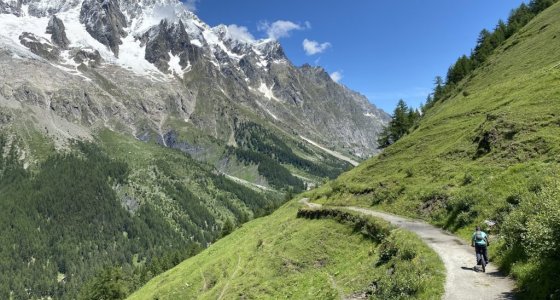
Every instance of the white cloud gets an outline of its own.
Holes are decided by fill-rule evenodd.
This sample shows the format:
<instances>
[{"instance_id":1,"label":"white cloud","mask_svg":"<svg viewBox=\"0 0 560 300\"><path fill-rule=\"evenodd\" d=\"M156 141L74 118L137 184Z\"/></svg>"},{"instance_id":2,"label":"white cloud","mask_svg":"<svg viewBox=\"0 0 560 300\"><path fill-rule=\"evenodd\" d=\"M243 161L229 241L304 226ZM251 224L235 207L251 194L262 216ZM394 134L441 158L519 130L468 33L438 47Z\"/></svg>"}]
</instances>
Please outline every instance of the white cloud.
<instances>
[{"instance_id":1,"label":"white cloud","mask_svg":"<svg viewBox=\"0 0 560 300\"><path fill-rule=\"evenodd\" d=\"M199 1L200 0L187 0L183 2L186 8L191 11L194 12L196 12L196 6Z\"/></svg>"},{"instance_id":2,"label":"white cloud","mask_svg":"<svg viewBox=\"0 0 560 300\"><path fill-rule=\"evenodd\" d=\"M258 31L265 31L268 36L268 38L276 40L286 37L290 36L291 31L309 29L311 25L308 21L303 26L290 21L283 20L279 20L272 23L266 21L262 22L258 25Z\"/></svg>"},{"instance_id":3,"label":"white cloud","mask_svg":"<svg viewBox=\"0 0 560 300\"><path fill-rule=\"evenodd\" d=\"M235 25L236 24L232 24L227 26L228 32L228 36L232 39L238 40L244 42L254 42L255 40L254 36L250 33L247 27Z\"/></svg>"},{"instance_id":4,"label":"white cloud","mask_svg":"<svg viewBox=\"0 0 560 300\"><path fill-rule=\"evenodd\" d=\"M186 10L194 12L196 9L196 3L200 0L190 0L182 2L175 2L169 1L160 3L155 5L152 14L152 18L159 20L163 19L167 19L172 22L178 21L178 16Z\"/></svg>"},{"instance_id":5,"label":"white cloud","mask_svg":"<svg viewBox=\"0 0 560 300\"><path fill-rule=\"evenodd\" d=\"M332 80L338 83L342 78L343 78L342 73L341 71L336 71L332 73L331 72L330 76Z\"/></svg>"},{"instance_id":6,"label":"white cloud","mask_svg":"<svg viewBox=\"0 0 560 300\"><path fill-rule=\"evenodd\" d=\"M313 55L317 54L322 53L328 48L332 46L329 42L321 43L312 40L304 39L303 43L303 47L307 55Z\"/></svg>"}]
</instances>

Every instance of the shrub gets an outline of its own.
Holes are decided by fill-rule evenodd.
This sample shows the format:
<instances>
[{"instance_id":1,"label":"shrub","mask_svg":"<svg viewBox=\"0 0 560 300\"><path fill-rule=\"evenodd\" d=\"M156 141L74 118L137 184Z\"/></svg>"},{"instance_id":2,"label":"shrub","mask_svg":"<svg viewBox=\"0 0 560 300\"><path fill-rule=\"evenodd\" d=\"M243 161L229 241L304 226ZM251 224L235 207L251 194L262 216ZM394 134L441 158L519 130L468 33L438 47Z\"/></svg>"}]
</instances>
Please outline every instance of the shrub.
<instances>
[{"instance_id":1,"label":"shrub","mask_svg":"<svg viewBox=\"0 0 560 300\"><path fill-rule=\"evenodd\" d=\"M324 208L318 209L299 209L297 213L297 218L318 219L323 219L328 218L333 219L341 223L351 225L354 229L354 231L362 233L365 236L378 243L384 240L388 235L389 237L392 227L388 223L365 216L341 210Z\"/></svg>"},{"instance_id":2,"label":"shrub","mask_svg":"<svg viewBox=\"0 0 560 300\"><path fill-rule=\"evenodd\" d=\"M529 298L546 298L555 299L554 296L560 288L560 275L557 270L560 264L560 181L555 181L547 184L541 184L538 193L526 193L522 195L518 205L505 220L501 232L504 237L504 244L501 248L501 262L503 267L510 270L517 279L519 284L522 288L522 296Z\"/></svg>"},{"instance_id":3,"label":"shrub","mask_svg":"<svg viewBox=\"0 0 560 300\"><path fill-rule=\"evenodd\" d=\"M415 239L414 234L401 230L394 230L390 236L382 242L379 248L379 257L378 266L385 265L388 271L379 274L375 281L375 289L372 294L372 299L436 299L440 297L436 289L432 289L433 287L443 283L444 279L443 267L441 261L431 258L427 246L417 239Z\"/></svg>"},{"instance_id":4,"label":"shrub","mask_svg":"<svg viewBox=\"0 0 560 300\"><path fill-rule=\"evenodd\" d=\"M462 184L465 185L471 184L474 180L475 179L473 175L469 173L466 173L463 178L463 180Z\"/></svg>"},{"instance_id":5,"label":"shrub","mask_svg":"<svg viewBox=\"0 0 560 300\"><path fill-rule=\"evenodd\" d=\"M478 210L474 208L476 204L482 202L490 196L486 192L477 188L467 188L451 198L446 208L449 214L449 217L444 227L456 230L472 223L478 215Z\"/></svg>"},{"instance_id":6,"label":"shrub","mask_svg":"<svg viewBox=\"0 0 560 300\"><path fill-rule=\"evenodd\" d=\"M550 185L543 187L541 191L536 194L528 194L521 202L519 208L511 213L504 225L504 232L506 236L506 240L511 247L519 246L523 247L524 252L528 257L549 258L555 258L560 259L560 182L555 182Z\"/></svg>"},{"instance_id":7,"label":"shrub","mask_svg":"<svg viewBox=\"0 0 560 300\"><path fill-rule=\"evenodd\" d=\"M407 168L405 171L406 177L409 178L413 176L414 174L412 169L411 168Z\"/></svg>"}]
</instances>

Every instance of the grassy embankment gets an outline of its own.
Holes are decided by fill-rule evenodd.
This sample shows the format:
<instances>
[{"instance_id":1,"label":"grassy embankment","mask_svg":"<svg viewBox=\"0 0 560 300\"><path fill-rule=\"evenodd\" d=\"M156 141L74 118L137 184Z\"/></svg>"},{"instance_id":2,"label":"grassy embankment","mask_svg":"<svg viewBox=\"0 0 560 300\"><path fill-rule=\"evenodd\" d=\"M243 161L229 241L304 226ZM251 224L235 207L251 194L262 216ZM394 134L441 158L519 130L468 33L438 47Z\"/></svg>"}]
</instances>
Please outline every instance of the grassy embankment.
<instances>
[{"instance_id":1,"label":"grassy embankment","mask_svg":"<svg viewBox=\"0 0 560 300\"><path fill-rule=\"evenodd\" d=\"M443 292L443 265L434 252L426 246L415 235L390 227L386 222L362 217L355 217L363 223L346 221L341 224L332 218L312 220L295 217L300 206L296 201L291 201L269 216L252 221L216 243L198 255L185 261L175 268L155 278L129 298L132 299L229 299L248 298L271 299L285 298L302 299L337 299L357 293L373 293L374 297L385 298L397 295L409 295L414 298L429 299L440 296ZM373 238L364 233L371 232L381 232L382 238Z\"/></svg>"}]
</instances>

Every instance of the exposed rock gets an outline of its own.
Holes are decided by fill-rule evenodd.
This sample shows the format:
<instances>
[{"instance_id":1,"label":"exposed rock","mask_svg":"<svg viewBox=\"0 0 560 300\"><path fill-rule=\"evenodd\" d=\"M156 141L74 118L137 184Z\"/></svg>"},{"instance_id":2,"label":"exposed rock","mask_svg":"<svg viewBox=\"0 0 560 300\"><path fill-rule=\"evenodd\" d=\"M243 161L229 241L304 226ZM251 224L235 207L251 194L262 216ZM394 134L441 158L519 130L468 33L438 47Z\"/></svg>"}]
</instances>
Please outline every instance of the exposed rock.
<instances>
[{"instance_id":1,"label":"exposed rock","mask_svg":"<svg viewBox=\"0 0 560 300\"><path fill-rule=\"evenodd\" d=\"M103 60L99 52L99 51L89 48L82 48L80 49L76 48L71 51L71 57L73 57L74 61L79 64L85 64L92 68L95 67L99 66L103 61Z\"/></svg>"},{"instance_id":2,"label":"exposed rock","mask_svg":"<svg viewBox=\"0 0 560 300\"><path fill-rule=\"evenodd\" d=\"M28 32L23 32L19 37L20 43L30 49L33 53L49 60L53 60L53 61L58 59L60 54L60 50L54 45L44 38L40 37Z\"/></svg>"},{"instance_id":3,"label":"exposed rock","mask_svg":"<svg viewBox=\"0 0 560 300\"><path fill-rule=\"evenodd\" d=\"M166 146L170 148L177 149L194 157L201 154L205 152L204 148L196 145L192 145L184 141L179 141L177 134L174 130L172 130L166 134L165 134L164 138Z\"/></svg>"},{"instance_id":4,"label":"exposed rock","mask_svg":"<svg viewBox=\"0 0 560 300\"><path fill-rule=\"evenodd\" d=\"M0 111L0 126L5 125L3 124L8 124L12 121L13 117L12 115L6 112Z\"/></svg>"},{"instance_id":5,"label":"exposed rock","mask_svg":"<svg viewBox=\"0 0 560 300\"><path fill-rule=\"evenodd\" d=\"M44 96L41 92L41 90L29 84L27 85L23 85L16 88L12 90L11 98L15 100L23 103L30 104L49 109L45 105L46 101Z\"/></svg>"},{"instance_id":6,"label":"exposed rock","mask_svg":"<svg viewBox=\"0 0 560 300\"><path fill-rule=\"evenodd\" d=\"M240 60L239 64L240 68L249 79L254 80L258 78L259 70L255 67L256 63L255 59L251 56L245 56Z\"/></svg>"},{"instance_id":7,"label":"exposed rock","mask_svg":"<svg viewBox=\"0 0 560 300\"><path fill-rule=\"evenodd\" d=\"M70 43L66 35L65 28L64 24L62 20L53 15L50 19L47 28L46 33L51 35L51 42L56 45L62 49L66 49Z\"/></svg>"},{"instance_id":8,"label":"exposed rock","mask_svg":"<svg viewBox=\"0 0 560 300\"><path fill-rule=\"evenodd\" d=\"M287 58L283 49L279 42L275 41L271 41L261 45L259 50L264 54L265 58L269 61L287 60Z\"/></svg>"},{"instance_id":9,"label":"exposed rock","mask_svg":"<svg viewBox=\"0 0 560 300\"><path fill-rule=\"evenodd\" d=\"M85 0L82 5L80 13L80 22L84 24L88 33L97 40L111 49L115 56L118 56L119 50L119 45L122 44L121 38L127 36L125 29L127 26L127 22L126 18L121 11L119 6L119 2L115 0Z\"/></svg>"},{"instance_id":10,"label":"exposed rock","mask_svg":"<svg viewBox=\"0 0 560 300\"><path fill-rule=\"evenodd\" d=\"M28 5L28 9L27 13L32 16L37 17L47 17L58 13L65 10L78 6L81 2L81 0L52 0L48 1L42 0L21 0L23 4Z\"/></svg>"},{"instance_id":11,"label":"exposed rock","mask_svg":"<svg viewBox=\"0 0 560 300\"><path fill-rule=\"evenodd\" d=\"M142 44L146 46L145 55L146 60L154 64L163 72L170 72L170 63L171 58L170 53L175 56L179 56L179 65L184 69L189 65L194 63L200 58L202 53L198 47L191 44L183 23L180 21L176 23L170 23L164 18L157 27L152 28L141 37Z\"/></svg>"},{"instance_id":12,"label":"exposed rock","mask_svg":"<svg viewBox=\"0 0 560 300\"><path fill-rule=\"evenodd\" d=\"M127 194L126 194L122 197L121 202L122 204L125 209L131 213L135 213L138 209L140 206L140 202L134 197Z\"/></svg>"},{"instance_id":13,"label":"exposed rock","mask_svg":"<svg viewBox=\"0 0 560 300\"><path fill-rule=\"evenodd\" d=\"M4 1L0 1L0 14L12 14L17 16L21 16L21 9L22 1L20 0L2 0Z\"/></svg>"},{"instance_id":14,"label":"exposed rock","mask_svg":"<svg viewBox=\"0 0 560 300\"><path fill-rule=\"evenodd\" d=\"M43 17L50 16L59 12L63 10L71 8L77 6L82 0L55 0L57 1L49 0L0 0L0 14L6 13L11 14L18 16L29 15L36 17ZM27 8L25 12L21 9L25 6Z\"/></svg>"}]
</instances>

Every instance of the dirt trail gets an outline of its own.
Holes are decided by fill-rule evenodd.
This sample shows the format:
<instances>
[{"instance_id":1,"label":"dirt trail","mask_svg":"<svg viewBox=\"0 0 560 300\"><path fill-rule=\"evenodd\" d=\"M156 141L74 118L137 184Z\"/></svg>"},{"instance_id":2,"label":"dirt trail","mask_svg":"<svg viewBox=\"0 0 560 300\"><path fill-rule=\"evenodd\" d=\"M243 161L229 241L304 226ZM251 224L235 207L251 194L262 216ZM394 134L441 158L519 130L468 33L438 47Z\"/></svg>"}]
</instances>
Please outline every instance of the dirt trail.
<instances>
[{"instance_id":1,"label":"dirt trail","mask_svg":"<svg viewBox=\"0 0 560 300\"><path fill-rule=\"evenodd\" d=\"M397 216L368 209L356 207L347 207L348 209L365 214L381 218L393 224L406 229L415 233L441 257L446 269L446 275L445 294L443 299L457 300L464 299L472 300L483 299L513 299L514 281L500 273L494 264L487 265L486 273L473 271L475 260L474 249L455 236L422 221L412 220Z\"/></svg>"}]
</instances>

